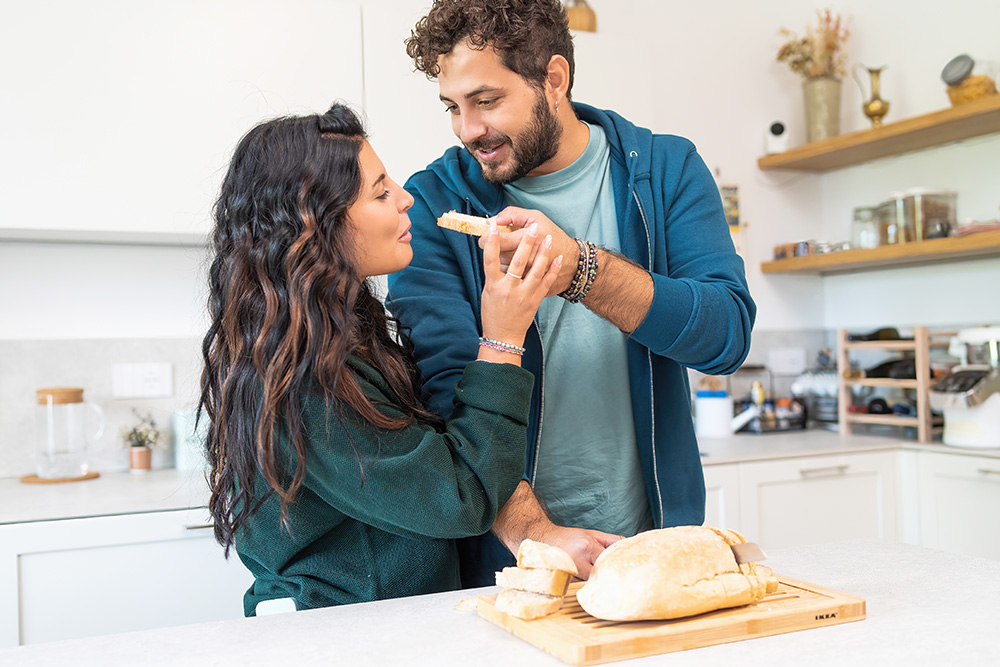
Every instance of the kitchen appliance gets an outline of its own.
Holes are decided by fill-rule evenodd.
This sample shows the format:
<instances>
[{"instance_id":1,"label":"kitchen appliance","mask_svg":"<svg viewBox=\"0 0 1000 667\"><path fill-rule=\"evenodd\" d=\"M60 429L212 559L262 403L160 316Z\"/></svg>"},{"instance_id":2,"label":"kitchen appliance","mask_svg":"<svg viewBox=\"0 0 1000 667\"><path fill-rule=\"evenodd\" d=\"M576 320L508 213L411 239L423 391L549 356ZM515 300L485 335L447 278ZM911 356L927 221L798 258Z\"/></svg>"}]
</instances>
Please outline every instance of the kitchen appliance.
<instances>
[{"instance_id":1,"label":"kitchen appliance","mask_svg":"<svg viewBox=\"0 0 1000 667\"><path fill-rule=\"evenodd\" d=\"M36 471L38 478L45 480L61 480L70 481L89 478L88 473L87 446L101 436L104 429L104 418L102 410L96 404L83 402L83 388L57 387L36 390ZM88 430L86 422L88 413L96 414L96 429Z\"/></svg>"},{"instance_id":2,"label":"kitchen appliance","mask_svg":"<svg viewBox=\"0 0 1000 667\"><path fill-rule=\"evenodd\" d=\"M1000 447L1000 325L959 330L949 345L949 354L965 360L931 388L930 395L931 409L944 414L943 443L950 446L991 448Z\"/></svg>"}]
</instances>

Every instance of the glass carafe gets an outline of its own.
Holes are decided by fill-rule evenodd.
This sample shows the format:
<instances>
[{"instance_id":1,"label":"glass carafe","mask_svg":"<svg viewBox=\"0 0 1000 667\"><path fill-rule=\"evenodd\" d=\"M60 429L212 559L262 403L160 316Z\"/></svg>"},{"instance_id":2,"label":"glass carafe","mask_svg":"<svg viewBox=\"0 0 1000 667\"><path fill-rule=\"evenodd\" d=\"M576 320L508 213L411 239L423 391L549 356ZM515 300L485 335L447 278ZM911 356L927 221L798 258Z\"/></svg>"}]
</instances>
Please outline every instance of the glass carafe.
<instances>
[{"instance_id":1,"label":"glass carafe","mask_svg":"<svg viewBox=\"0 0 1000 667\"><path fill-rule=\"evenodd\" d=\"M102 435L104 427L103 411L96 404L83 402L83 388L47 388L37 390L36 423L36 472L39 478L47 479L78 478L88 473L87 446ZM96 429L88 429L87 420L88 411L96 414ZM95 419L90 419L90 427L95 425Z\"/></svg>"}]
</instances>

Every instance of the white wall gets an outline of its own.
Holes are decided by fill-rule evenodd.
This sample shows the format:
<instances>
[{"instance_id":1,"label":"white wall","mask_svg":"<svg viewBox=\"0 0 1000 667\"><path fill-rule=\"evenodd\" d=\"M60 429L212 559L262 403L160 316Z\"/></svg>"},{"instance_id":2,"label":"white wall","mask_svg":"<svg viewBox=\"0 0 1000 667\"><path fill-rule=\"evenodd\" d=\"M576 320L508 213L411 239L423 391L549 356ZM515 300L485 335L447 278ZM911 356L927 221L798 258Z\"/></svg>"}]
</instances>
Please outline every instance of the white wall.
<instances>
[{"instance_id":1,"label":"white wall","mask_svg":"<svg viewBox=\"0 0 1000 667\"><path fill-rule=\"evenodd\" d=\"M1000 141L996 136L823 175L765 172L756 169L766 125L777 118L789 122L793 145L803 140L800 80L775 59L782 26L800 32L815 21L814 5L796 0L773 0L751 6L736 0L710 0L699 3L666 3L655 0L590 0L600 21L598 34L577 34L577 100L615 109L655 131L680 134L694 140L707 163L740 187L748 276L759 310L757 331L1000 320L998 299L984 305L980 285L995 284L999 259L824 278L763 275L758 269L776 244L810 238L847 239L851 207L879 202L890 190L919 185L955 187L959 192L960 216L996 213L998 194L995 158ZM127 329L130 336L181 336L200 329L201 295L186 307L201 280L201 260L178 249L0 244L0 279L18 289L1 300L0 339L114 337ZM309 66L320 73L309 96L281 103L319 110L337 97L365 105L373 142L394 178L403 180L454 142L434 84L412 70L401 43L430 0L361 0L357 3L332 3L340 8L361 5L363 15L364 91L344 82L340 42L327 0L297 0L291 12L317 16L316 21L271 23L260 18L288 3L258 1L250 24L236 22L231 29L268 31L287 46L290 33L320 46ZM829 5L852 18L851 63L888 64L882 94L892 105L887 122L947 106L939 69L954 55L963 52L1000 58L995 35L1000 19L1000 4L992 0L962 0L950 3L891 0L875 3L850 0ZM47 93L36 102L0 97L0 128L14 119L49 118L56 104L74 119L73 99L55 99ZM21 77L43 89L50 63L82 57L61 50L59 40L47 40L47 60L20 59ZM861 113L862 91L848 78L843 87L843 132L865 128L868 122ZM35 209L52 216L75 203L60 200L61 184L48 182ZM0 228L24 224L3 214L22 204L22 194L0 188ZM147 3L150 13L142 28L151 43L170 41ZM102 31L120 32L130 27L112 22L90 26L93 45L103 42ZM230 146L249 123L245 120L224 139ZM177 129L163 122L155 131L169 140ZM87 295L106 295L103 304L86 304ZM291 75L299 56L290 57L285 67ZM232 9L232 3L216 0L213 6ZM119 90L114 98L121 107L127 99ZM34 279L42 266L48 274L44 280ZM136 110L115 108L114 113L135 114ZM16 4L13 16L30 11Z\"/></svg>"}]
</instances>

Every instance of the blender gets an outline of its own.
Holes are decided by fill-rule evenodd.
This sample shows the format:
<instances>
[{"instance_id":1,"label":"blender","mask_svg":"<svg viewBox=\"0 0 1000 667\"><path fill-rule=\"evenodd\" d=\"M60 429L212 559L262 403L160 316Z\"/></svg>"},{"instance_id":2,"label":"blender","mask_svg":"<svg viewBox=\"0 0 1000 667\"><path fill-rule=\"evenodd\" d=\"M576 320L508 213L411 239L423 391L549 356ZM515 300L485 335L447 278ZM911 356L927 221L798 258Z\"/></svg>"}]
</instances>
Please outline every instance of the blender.
<instances>
[{"instance_id":1,"label":"blender","mask_svg":"<svg viewBox=\"0 0 1000 667\"><path fill-rule=\"evenodd\" d=\"M930 402L932 410L944 413L943 444L961 447L994 448L1000 447L1000 326L986 326L959 330L949 345L949 354L965 360L931 388Z\"/></svg>"}]
</instances>

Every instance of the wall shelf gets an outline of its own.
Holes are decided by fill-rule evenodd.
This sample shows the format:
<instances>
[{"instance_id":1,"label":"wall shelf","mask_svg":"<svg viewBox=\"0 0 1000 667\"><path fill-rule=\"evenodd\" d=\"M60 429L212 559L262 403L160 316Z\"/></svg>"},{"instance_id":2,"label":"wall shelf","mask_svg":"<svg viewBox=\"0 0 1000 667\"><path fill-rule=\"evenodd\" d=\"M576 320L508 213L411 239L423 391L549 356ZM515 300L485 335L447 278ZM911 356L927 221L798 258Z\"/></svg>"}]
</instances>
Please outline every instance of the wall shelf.
<instances>
[{"instance_id":1,"label":"wall shelf","mask_svg":"<svg viewBox=\"0 0 1000 667\"><path fill-rule=\"evenodd\" d=\"M902 266L957 261L973 258L1000 256L1000 231L986 231L961 236L877 247L872 249L856 249L763 262L761 266L762 273L784 273L824 275L893 268Z\"/></svg>"},{"instance_id":2,"label":"wall shelf","mask_svg":"<svg viewBox=\"0 0 1000 667\"><path fill-rule=\"evenodd\" d=\"M1000 94L988 96L951 108L886 124L879 128L873 128L839 136L797 147L782 153L764 156L758 159L758 167L763 170L781 169L820 172L843 168L880 158L933 147L964 139L1000 132Z\"/></svg>"}]
</instances>

